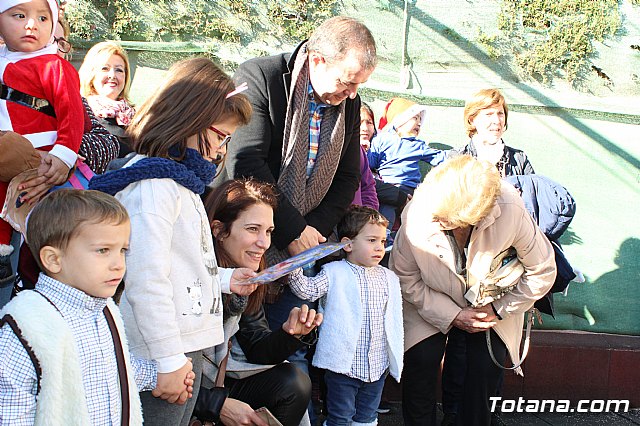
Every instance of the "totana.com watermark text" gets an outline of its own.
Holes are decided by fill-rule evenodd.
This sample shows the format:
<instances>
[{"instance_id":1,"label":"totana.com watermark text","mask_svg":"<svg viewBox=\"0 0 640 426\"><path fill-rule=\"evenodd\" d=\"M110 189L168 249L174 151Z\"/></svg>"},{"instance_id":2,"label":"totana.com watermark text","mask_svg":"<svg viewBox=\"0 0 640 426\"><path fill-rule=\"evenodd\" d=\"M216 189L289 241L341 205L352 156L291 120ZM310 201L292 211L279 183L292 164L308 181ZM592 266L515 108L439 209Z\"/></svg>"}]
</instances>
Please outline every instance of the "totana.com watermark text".
<instances>
[{"instance_id":1,"label":"totana.com watermark text","mask_svg":"<svg viewBox=\"0 0 640 426\"><path fill-rule=\"evenodd\" d=\"M581 413L623 412L629 412L629 400L579 400L576 406L572 407L569 400L528 400L521 397L516 400L504 399L500 397L490 397L491 407L491 412L501 411L505 413L518 412L541 413L543 412L568 413L576 412Z\"/></svg>"}]
</instances>

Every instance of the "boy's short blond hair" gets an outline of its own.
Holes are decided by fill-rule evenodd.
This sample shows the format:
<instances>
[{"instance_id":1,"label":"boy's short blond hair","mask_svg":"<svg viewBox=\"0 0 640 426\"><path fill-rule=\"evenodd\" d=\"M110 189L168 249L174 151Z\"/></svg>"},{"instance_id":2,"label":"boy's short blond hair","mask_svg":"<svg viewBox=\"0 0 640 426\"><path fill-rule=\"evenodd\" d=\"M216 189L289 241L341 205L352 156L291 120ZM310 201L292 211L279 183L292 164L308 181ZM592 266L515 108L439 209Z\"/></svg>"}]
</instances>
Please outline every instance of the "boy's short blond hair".
<instances>
[{"instance_id":1,"label":"boy's short blond hair","mask_svg":"<svg viewBox=\"0 0 640 426\"><path fill-rule=\"evenodd\" d=\"M72 238L77 235L81 227L86 224L110 223L116 225L129 221L129 216L124 206L112 196L102 192L92 190L60 189L49 194L39 201L30 214L27 223L27 241L35 259L41 270L45 270L40 260L40 252L43 247L49 246L65 250Z\"/></svg>"}]
</instances>

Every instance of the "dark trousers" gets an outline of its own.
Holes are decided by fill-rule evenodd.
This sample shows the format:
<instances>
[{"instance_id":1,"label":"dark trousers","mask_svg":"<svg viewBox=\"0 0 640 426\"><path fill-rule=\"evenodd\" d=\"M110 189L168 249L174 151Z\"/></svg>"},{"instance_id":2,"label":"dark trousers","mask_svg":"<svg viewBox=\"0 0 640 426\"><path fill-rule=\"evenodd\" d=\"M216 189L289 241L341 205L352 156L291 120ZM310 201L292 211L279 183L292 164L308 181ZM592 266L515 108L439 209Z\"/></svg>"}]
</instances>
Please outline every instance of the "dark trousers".
<instances>
[{"instance_id":1,"label":"dark trousers","mask_svg":"<svg viewBox=\"0 0 640 426\"><path fill-rule=\"evenodd\" d=\"M379 187L385 192L382 194L378 193L379 205L380 205L379 210L382 215L389 221L388 229L392 231L397 215L400 215L407 201L407 195L413 195L415 188L403 185L397 186L381 182L375 186L377 191ZM391 192L396 191L397 195L395 201L393 196L386 195ZM391 202L387 201L391 198Z\"/></svg>"},{"instance_id":2,"label":"dark trousers","mask_svg":"<svg viewBox=\"0 0 640 426\"><path fill-rule=\"evenodd\" d=\"M271 330L276 330L281 327L283 323L287 321L291 309L306 304L311 308L316 309L317 303L303 300L292 293L288 286L285 287L277 302L271 304L265 303L264 306L265 313ZM288 361L295 365L308 376L309 370L307 355L308 349L305 347L297 351L288 358ZM316 420L313 404L309 400L308 407L309 416L312 424L314 424Z\"/></svg>"},{"instance_id":3,"label":"dark trousers","mask_svg":"<svg viewBox=\"0 0 640 426\"><path fill-rule=\"evenodd\" d=\"M225 387L229 388L229 397L243 401L255 409L265 407L285 426L297 426L307 410L311 396L311 382L308 375L291 363L281 363L267 370L243 379L226 378Z\"/></svg>"},{"instance_id":4,"label":"dark trousers","mask_svg":"<svg viewBox=\"0 0 640 426\"><path fill-rule=\"evenodd\" d=\"M462 402L466 369L466 340L465 333L460 330L456 332L451 331L447 337L445 355L443 364L441 381L442 385L442 408L444 413L453 414L457 414L460 409ZM500 370L495 395L500 397L504 378L504 370Z\"/></svg>"},{"instance_id":5,"label":"dark trousers","mask_svg":"<svg viewBox=\"0 0 640 426\"><path fill-rule=\"evenodd\" d=\"M453 332L453 329L447 336L445 355L442 370L442 376L441 380L442 388L442 408L444 413L455 414L459 412L462 401L462 397L466 372L466 339L463 332Z\"/></svg>"},{"instance_id":6,"label":"dark trousers","mask_svg":"<svg viewBox=\"0 0 640 426\"><path fill-rule=\"evenodd\" d=\"M416 344L405 353L402 381L403 387L403 413L405 425L436 425L436 407L437 379L442 358L445 351L446 336L439 333ZM494 396L501 370L491 360L486 344L485 332L469 333L453 328L450 333L460 333L465 342L466 350L464 357L466 368L464 379L461 404L456 419L457 425L490 425L491 417L489 397ZM493 352L497 360L503 363L506 356L506 346L493 330L491 332Z\"/></svg>"}]
</instances>

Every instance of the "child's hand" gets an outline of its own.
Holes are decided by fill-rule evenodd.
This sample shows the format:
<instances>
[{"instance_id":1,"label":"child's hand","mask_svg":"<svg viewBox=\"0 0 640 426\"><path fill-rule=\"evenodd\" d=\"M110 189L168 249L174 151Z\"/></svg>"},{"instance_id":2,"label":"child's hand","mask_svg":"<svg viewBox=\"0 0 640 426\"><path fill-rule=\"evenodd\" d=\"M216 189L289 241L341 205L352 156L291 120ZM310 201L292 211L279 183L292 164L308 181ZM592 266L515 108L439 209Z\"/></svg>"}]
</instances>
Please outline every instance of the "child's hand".
<instances>
[{"instance_id":1,"label":"child's hand","mask_svg":"<svg viewBox=\"0 0 640 426\"><path fill-rule=\"evenodd\" d=\"M291 335L298 336L308 335L312 330L321 324L323 319L323 314L317 313L314 309L310 309L305 303L300 308L294 307L290 312L288 319L282 326L283 330Z\"/></svg>"},{"instance_id":2,"label":"child's hand","mask_svg":"<svg viewBox=\"0 0 640 426\"><path fill-rule=\"evenodd\" d=\"M50 154L43 157L40 167L38 169L38 175L43 176L47 178L46 183L53 185L59 185L67 181L70 169L64 162L55 156Z\"/></svg>"},{"instance_id":3,"label":"child's hand","mask_svg":"<svg viewBox=\"0 0 640 426\"><path fill-rule=\"evenodd\" d=\"M186 387L186 391L188 395L187 397L188 399L192 398L193 394L193 387L195 379L195 374L192 370L187 373L187 374L185 378L184 383ZM192 362L192 358L188 357L189 362Z\"/></svg>"},{"instance_id":4,"label":"child's hand","mask_svg":"<svg viewBox=\"0 0 640 426\"><path fill-rule=\"evenodd\" d=\"M189 359L182 368L170 373L158 373L157 386L152 392L153 397L158 397L171 403L176 403L180 405L184 404L190 396L190 392L188 392L187 378L189 373L192 373L192 364Z\"/></svg>"},{"instance_id":5,"label":"child's hand","mask_svg":"<svg viewBox=\"0 0 640 426\"><path fill-rule=\"evenodd\" d=\"M231 292L241 296L246 296L251 294L258 286L258 284L253 284L249 285L243 284L238 284L256 276L257 274L249 268L236 268L232 274L230 282L230 288Z\"/></svg>"}]
</instances>

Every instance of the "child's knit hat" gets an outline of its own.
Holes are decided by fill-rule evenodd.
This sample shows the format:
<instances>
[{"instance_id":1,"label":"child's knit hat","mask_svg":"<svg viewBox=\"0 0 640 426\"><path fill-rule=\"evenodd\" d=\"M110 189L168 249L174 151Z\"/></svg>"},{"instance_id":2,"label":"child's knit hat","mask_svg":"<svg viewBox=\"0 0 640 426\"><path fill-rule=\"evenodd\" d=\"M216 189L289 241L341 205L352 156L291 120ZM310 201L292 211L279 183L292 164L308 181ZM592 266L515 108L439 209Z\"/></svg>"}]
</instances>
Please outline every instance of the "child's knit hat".
<instances>
[{"instance_id":1,"label":"child's knit hat","mask_svg":"<svg viewBox=\"0 0 640 426\"><path fill-rule=\"evenodd\" d=\"M413 117L424 112L426 107L409 100L402 98L392 98L387 104L379 122L379 129L384 130L385 126L390 125L397 128Z\"/></svg>"},{"instance_id":2,"label":"child's knit hat","mask_svg":"<svg viewBox=\"0 0 640 426\"><path fill-rule=\"evenodd\" d=\"M52 18L52 30L51 39L49 43L53 42L53 36L55 33L59 15L59 8L60 4L59 0L47 0L51 12ZM0 13L3 13L7 10L20 4L28 3L33 0L0 0Z\"/></svg>"}]
</instances>

